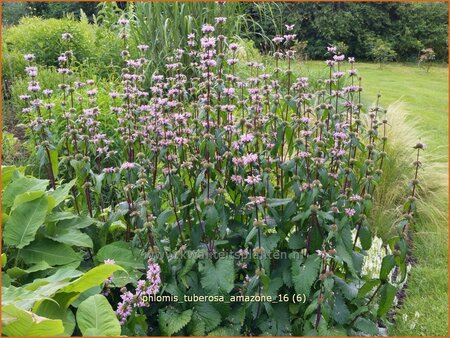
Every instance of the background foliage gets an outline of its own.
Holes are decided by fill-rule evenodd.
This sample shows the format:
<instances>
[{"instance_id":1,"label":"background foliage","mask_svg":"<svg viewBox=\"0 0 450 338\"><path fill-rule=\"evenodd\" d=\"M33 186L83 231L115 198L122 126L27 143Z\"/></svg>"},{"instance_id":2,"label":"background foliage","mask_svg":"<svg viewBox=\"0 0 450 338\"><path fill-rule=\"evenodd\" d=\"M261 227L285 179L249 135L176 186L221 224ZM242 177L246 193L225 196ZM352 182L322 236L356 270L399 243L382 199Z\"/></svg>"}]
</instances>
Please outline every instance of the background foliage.
<instances>
[{"instance_id":1,"label":"background foliage","mask_svg":"<svg viewBox=\"0 0 450 338\"><path fill-rule=\"evenodd\" d=\"M397 54L397 60L416 60L422 48L432 48L436 53L436 60L447 60L447 48L448 7L446 2L421 3L417 2L372 2L296 3L240 3L241 13L245 13L261 25L260 29L255 30L251 35L251 39L263 44L264 40L260 33L270 36L280 33L286 23L291 24L296 23L295 32L301 40L308 42L307 52L310 58L319 58L323 57L322 49L324 45L342 42L348 45L348 53L360 59L371 59L370 48L366 43L367 39L376 38L390 43ZM68 13L72 13L79 18L81 8L92 21L99 9L96 3L73 2L65 3L45 3L29 2L27 3L3 3L3 22L8 25L17 23L23 15L35 15L47 18L62 18ZM124 8L125 4L118 1L119 7Z\"/></svg>"}]
</instances>

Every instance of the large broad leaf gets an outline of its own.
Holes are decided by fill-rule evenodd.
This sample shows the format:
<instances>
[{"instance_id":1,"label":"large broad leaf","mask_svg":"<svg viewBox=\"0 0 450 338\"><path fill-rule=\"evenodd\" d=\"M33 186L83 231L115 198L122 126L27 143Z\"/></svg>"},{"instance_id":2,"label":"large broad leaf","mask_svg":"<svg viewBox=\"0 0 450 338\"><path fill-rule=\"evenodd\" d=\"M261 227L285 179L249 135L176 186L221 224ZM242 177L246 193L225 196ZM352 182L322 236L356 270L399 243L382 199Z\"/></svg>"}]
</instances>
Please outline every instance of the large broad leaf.
<instances>
[{"instance_id":1,"label":"large broad leaf","mask_svg":"<svg viewBox=\"0 0 450 338\"><path fill-rule=\"evenodd\" d=\"M43 261L34 265L27 269L23 269L18 267L14 267L12 268L7 270L7 274L12 278L19 278L23 276L34 272L46 270L52 267L48 263L44 261Z\"/></svg>"},{"instance_id":2,"label":"large broad leaf","mask_svg":"<svg viewBox=\"0 0 450 338\"><path fill-rule=\"evenodd\" d=\"M61 320L54 320L39 316L33 313L19 308L12 304L2 306L2 334L9 336L44 336L46 337L60 335L65 331Z\"/></svg>"},{"instance_id":3,"label":"large broad leaf","mask_svg":"<svg viewBox=\"0 0 450 338\"><path fill-rule=\"evenodd\" d=\"M2 184L2 188L5 189L7 185L11 182L12 178L13 178L14 172L16 169L16 167L14 166L2 166L1 170Z\"/></svg>"},{"instance_id":4,"label":"large broad leaf","mask_svg":"<svg viewBox=\"0 0 450 338\"><path fill-rule=\"evenodd\" d=\"M234 262L232 258L220 258L214 265L211 260L207 260L199 261L199 269L202 276L201 280L201 284L208 293L215 295L222 293L229 293L233 289L234 285Z\"/></svg>"},{"instance_id":5,"label":"large broad leaf","mask_svg":"<svg viewBox=\"0 0 450 338\"><path fill-rule=\"evenodd\" d=\"M102 295L94 295L82 302L79 306L76 314L76 318L78 326L84 337L85 336L119 336L121 332L120 324L113 309L106 298Z\"/></svg>"},{"instance_id":6,"label":"large broad leaf","mask_svg":"<svg viewBox=\"0 0 450 338\"><path fill-rule=\"evenodd\" d=\"M292 261L292 277L296 293L306 295L307 298L310 293L310 289L316 279L317 280L320 267L321 261L317 255L314 254L307 257L306 261L302 264L295 260Z\"/></svg>"},{"instance_id":7,"label":"large broad leaf","mask_svg":"<svg viewBox=\"0 0 450 338\"><path fill-rule=\"evenodd\" d=\"M49 184L49 180L42 180L34 178L20 177L20 178L13 180L5 189L2 195L2 205L4 209L8 208L13 205L15 198L20 195L27 192L31 192L40 191L44 192Z\"/></svg>"},{"instance_id":8,"label":"large broad leaf","mask_svg":"<svg viewBox=\"0 0 450 338\"><path fill-rule=\"evenodd\" d=\"M22 249L20 254L24 261L28 264L38 263L42 261L46 262L51 266L68 264L77 261L81 260L81 257L70 247L64 244L58 243L48 239L42 239L33 243Z\"/></svg>"},{"instance_id":9,"label":"large broad leaf","mask_svg":"<svg viewBox=\"0 0 450 338\"><path fill-rule=\"evenodd\" d=\"M75 317L71 309L66 310L60 307L58 303L51 299L45 299L40 303L38 308L35 311L37 315L45 317L51 319L57 319L62 320L64 327L64 336L71 336L76 326Z\"/></svg>"},{"instance_id":10,"label":"large broad leaf","mask_svg":"<svg viewBox=\"0 0 450 338\"><path fill-rule=\"evenodd\" d=\"M48 201L46 196L43 196L38 199L27 202L22 204L15 209L10 216L5 226L4 240L5 244L15 246L18 248L23 248L34 240L36 233L40 226L44 223L47 212Z\"/></svg>"},{"instance_id":11,"label":"large broad leaf","mask_svg":"<svg viewBox=\"0 0 450 338\"><path fill-rule=\"evenodd\" d=\"M76 181L75 179L64 185L59 187L55 190L49 193L49 197L52 201L52 206L55 207L61 203L69 196L70 190L74 185Z\"/></svg>"},{"instance_id":12,"label":"large broad leaf","mask_svg":"<svg viewBox=\"0 0 450 338\"><path fill-rule=\"evenodd\" d=\"M19 195L15 198L13 205L11 209L12 210L16 209L19 206L27 202L32 201L39 198L45 194L45 191L33 191L29 192L26 192Z\"/></svg>"},{"instance_id":13,"label":"large broad leaf","mask_svg":"<svg viewBox=\"0 0 450 338\"><path fill-rule=\"evenodd\" d=\"M169 308L159 310L159 326L163 334L167 336L171 336L175 333L179 331L189 323L191 319L193 311L191 310L187 310L181 313L173 309Z\"/></svg>"},{"instance_id":14,"label":"large broad leaf","mask_svg":"<svg viewBox=\"0 0 450 338\"><path fill-rule=\"evenodd\" d=\"M62 228L57 227L55 233L51 236L47 236L52 240L72 246L85 247L92 248L93 244L92 240L87 234L80 231L76 229L72 229Z\"/></svg>"},{"instance_id":15,"label":"large broad leaf","mask_svg":"<svg viewBox=\"0 0 450 338\"><path fill-rule=\"evenodd\" d=\"M125 242L119 241L105 246L100 249L97 254L96 258L99 262L103 262L107 259L113 259L117 265L118 265L129 271L135 269L143 269L144 267L142 256L135 250L133 250L130 244Z\"/></svg>"},{"instance_id":16,"label":"large broad leaf","mask_svg":"<svg viewBox=\"0 0 450 338\"><path fill-rule=\"evenodd\" d=\"M116 271L124 269L119 266L114 264L103 264L88 271L79 278L71 283L67 286L60 290L60 292L70 293L73 292L81 293L93 287L101 284L110 276Z\"/></svg>"}]
</instances>

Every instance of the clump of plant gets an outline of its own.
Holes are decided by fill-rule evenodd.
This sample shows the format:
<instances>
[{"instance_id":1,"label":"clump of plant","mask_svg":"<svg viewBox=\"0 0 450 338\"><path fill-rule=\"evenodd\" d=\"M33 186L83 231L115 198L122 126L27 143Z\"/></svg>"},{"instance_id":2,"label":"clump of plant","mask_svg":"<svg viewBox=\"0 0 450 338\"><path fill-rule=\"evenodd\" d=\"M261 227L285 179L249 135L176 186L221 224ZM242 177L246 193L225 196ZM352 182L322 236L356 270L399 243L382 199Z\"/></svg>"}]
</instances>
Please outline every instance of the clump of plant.
<instances>
[{"instance_id":1,"label":"clump of plant","mask_svg":"<svg viewBox=\"0 0 450 338\"><path fill-rule=\"evenodd\" d=\"M392 50L391 44L387 42L380 39L375 39L371 44L370 51L369 53L372 58L375 62L379 63L380 68L381 68L387 63L394 60L396 58L397 54L393 48Z\"/></svg>"},{"instance_id":2,"label":"clump of plant","mask_svg":"<svg viewBox=\"0 0 450 338\"><path fill-rule=\"evenodd\" d=\"M374 236L370 220L374 194L383 172L387 144L385 111L377 104L366 109L361 102L362 87L354 59L338 52L336 47L328 47L328 77L317 83L319 90L311 90L310 79L291 75L295 59L293 26L286 26L285 34L273 38L275 69L269 73L259 61L242 64L237 55L239 46L222 33L228 18L216 16L214 25L204 23L199 34L189 33L184 48L177 49L165 62L166 73L145 78L149 45L138 44L136 54L129 50L129 21L123 17L119 22L123 46L121 80L108 87L97 87L95 80L80 82L72 69L73 55L69 50L59 56L61 84L57 92L48 93L31 77L29 91L23 98L24 120L28 136L34 139L41 152L50 154L42 162L51 182L71 181L69 207L75 213L88 216L100 224L89 233L96 243L91 254L96 261L115 260L134 278L111 278L104 291L120 318L123 335L206 335L292 335L379 334L378 322L385 322L399 283L406 278L406 229L414 222L416 198L417 174L412 183L412 190L395 235L384 243L389 247L378 271L368 273L364 266ZM110 103L99 108L97 97L107 90ZM420 165L419 154L424 145L417 144L416 173ZM148 280L139 280L146 261ZM239 77L238 68L247 68L248 78ZM192 301L197 296L210 297L208 302ZM61 38L70 42L70 31ZM395 280L391 279L393 269L398 269ZM287 60L286 68L281 66L281 60ZM150 79L150 88L143 86Z\"/></svg>"},{"instance_id":3,"label":"clump of plant","mask_svg":"<svg viewBox=\"0 0 450 338\"><path fill-rule=\"evenodd\" d=\"M419 58L419 66L423 66L426 70L428 73L436 57L436 55L433 49L431 48L424 48L423 50L422 48Z\"/></svg>"}]
</instances>

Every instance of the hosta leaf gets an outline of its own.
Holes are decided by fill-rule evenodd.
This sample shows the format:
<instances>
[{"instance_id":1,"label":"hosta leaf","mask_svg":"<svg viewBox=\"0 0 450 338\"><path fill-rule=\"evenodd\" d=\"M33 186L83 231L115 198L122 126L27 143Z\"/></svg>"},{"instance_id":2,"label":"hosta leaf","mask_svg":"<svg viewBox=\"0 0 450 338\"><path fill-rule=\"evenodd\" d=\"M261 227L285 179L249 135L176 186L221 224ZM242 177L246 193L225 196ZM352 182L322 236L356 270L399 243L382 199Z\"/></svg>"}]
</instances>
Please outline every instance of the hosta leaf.
<instances>
[{"instance_id":1,"label":"hosta leaf","mask_svg":"<svg viewBox=\"0 0 450 338\"><path fill-rule=\"evenodd\" d=\"M121 327L114 311L105 296L101 295L94 295L82 302L79 306L76 314L76 318L78 326L84 337L85 336L97 335L106 336L119 336L121 332Z\"/></svg>"},{"instance_id":2,"label":"hosta leaf","mask_svg":"<svg viewBox=\"0 0 450 338\"><path fill-rule=\"evenodd\" d=\"M314 254L307 257L305 262L303 264L295 260L292 261L292 268L291 266L292 273L292 277L296 293L300 294L304 294L308 297L311 287L318 277L318 273L320 268L321 261L317 255Z\"/></svg>"},{"instance_id":3,"label":"hosta leaf","mask_svg":"<svg viewBox=\"0 0 450 338\"><path fill-rule=\"evenodd\" d=\"M159 310L159 326L161 330L164 335L171 336L175 333L179 331L184 327L190 322L192 317L193 311L189 309L181 313L173 309L169 308Z\"/></svg>"},{"instance_id":4,"label":"hosta leaf","mask_svg":"<svg viewBox=\"0 0 450 338\"><path fill-rule=\"evenodd\" d=\"M81 293L93 287L101 284L110 276L116 271L124 269L119 266L114 264L102 264L91 269L84 274L79 278L71 283L59 291L68 293L75 292Z\"/></svg>"},{"instance_id":5,"label":"hosta leaf","mask_svg":"<svg viewBox=\"0 0 450 338\"><path fill-rule=\"evenodd\" d=\"M9 336L44 336L46 337L60 335L65 331L61 320L54 320L39 316L31 312L19 308L12 304L2 306L2 334Z\"/></svg>"},{"instance_id":6,"label":"hosta leaf","mask_svg":"<svg viewBox=\"0 0 450 338\"><path fill-rule=\"evenodd\" d=\"M5 189L6 187L11 181L13 177L14 172L16 169L16 167L14 166L2 166L1 170L2 182L2 188Z\"/></svg>"},{"instance_id":7,"label":"hosta leaf","mask_svg":"<svg viewBox=\"0 0 450 338\"><path fill-rule=\"evenodd\" d=\"M39 271L47 270L48 269L52 267L47 263L48 262L42 261L27 269L23 269L18 267L14 267L10 269L7 270L7 274L12 278L19 278L27 274Z\"/></svg>"},{"instance_id":8,"label":"hosta leaf","mask_svg":"<svg viewBox=\"0 0 450 338\"><path fill-rule=\"evenodd\" d=\"M96 261L103 262L107 259L113 259L117 265L118 265L129 271L135 269L144 269L143 258L136 251L131 248L130 244L125 242L120 241L105 246L101 248L98 252L96 256Z\"/></svg>"},{"instance_id":9,"label":"hosta leaf","mask_svg":"<svg viewBox=\"0 0 450 338\"><path fill-rule=\"evenodd\" d=\"M39 307L35 311L37 315L45 317L51 319L57 319L62 320L64 328L64 336L71 336L76 326L75 317L71 309L64 310L59 304L53 300L45 299L44 301L40 302Z\"/></svg>"},{"instance_id":10,"label":"hosta leaf","mask_svg":"<svg viewBox=\"0 0 450 338\"><path fill-rule=\"evenodd\" d=\"M97 222L95 220L87 216L78 216L68 219L64 219L59 222L58 223L58 227L68 229L82 229L88 227L94 223L95 222Z\"/></svg>"},{"instance_id":11,"label":"hosta leaf","mask_svg":"<svg viewBox=\"0 0 450 338\"><path fill-rule=\"evenodd\" d=\"M55 233L51 236L47 236L52 240L72 246L84 247L93 248L93 243L91 238L87 234L75 229L65 229L57 228Z\"/></svg>"},{"instance_id":12,"label":"hosta leaf","mask_svg":"<svg viewBox=\"0 0 450 338\"><path fill-rule=\"evenodd\" d=\"M32 191L30 192L26 192L19 195L15 198L13 205L11 209L12 210L16 209L19 206L29 201L33 201L33 200L37 199L45 194L45 191Z\"/></svg>"},{"instance_id":13,"label":"hosta leaf","mask_svg":"<svg viewBox=\"0 0 450 338\"><path fill-rule=\"evenodd\" d=\"M47 212L47 206L48 204L47 197L43 196L38 199L24 203L19 206L13 211L5 225L4 242L8 245L12 245L18 248L23 248L34 240L36 233L40 226L44 223Z\"/></svg>"},{"instance_id":14,"label":"hosta leaf","mask_svg":"<svg viewBox=\"0 0 450 338\"><path fill-rule=\"evenodd\" d=\"M5 189L2 195L2 205L5 209L13 205L15 198L20 195L26 192L42 191L43 192L45 191L49 183L49 180L42 180L34 178L20 177L20 178L13 180Z\"/></svg>"},{"instance_id":15,"label":"hosta leaf","mask_svg":"<svg viewBox=\"0 0 450 338\"><path fill-rule=\"evenodd\" d=\"M76 181L75 179L65 184L64 185L57 188L56 190L49 192L49 197L53 199L53 205L54 207L60 204L61 203L69 196L70 190L74 185Z\"/></svg>"},{"instance_id":16,"label":"hosta leaf","mask_svg":"<svg viewBox=\"0 0 450 338\"><path fill-rule=\"evenodd\" d=\"M49 239L42 239L29 245L21 250L20 255L27 264L39 263L39 262L43 261L47 262L51 266L68 264L77 261L81 260L81 258L71 247L64 244L55 242Z\"/></svg>"},{"instance_id":17,"label":"hosta leaf","mask_svg":"<svg viewBox=\"0 0 450 338\"><path fill-rule=\"evenodd\" d=\"M234 262L232 258L220 258L214 265L211 260L205 260L199 261L199 270L202 276L201 279L201 283L205 290L209 293L215 295L222 293L229 293L233 289L234 285Z\"/></svg>"}]
</instances>

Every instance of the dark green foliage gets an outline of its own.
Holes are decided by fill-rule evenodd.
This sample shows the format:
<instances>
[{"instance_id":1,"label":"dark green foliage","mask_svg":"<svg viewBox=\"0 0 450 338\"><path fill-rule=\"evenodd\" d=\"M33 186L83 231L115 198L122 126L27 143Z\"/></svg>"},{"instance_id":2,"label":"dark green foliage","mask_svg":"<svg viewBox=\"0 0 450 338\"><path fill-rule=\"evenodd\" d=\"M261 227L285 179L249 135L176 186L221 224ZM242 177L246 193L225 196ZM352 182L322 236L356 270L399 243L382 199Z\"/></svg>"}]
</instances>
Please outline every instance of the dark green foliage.
<instances>
[{"instance_id":1,"label":"dark green foliage","mask_svg":"<svg viewBox=\"0 0 450 338\"><path fill-rule=\"evenodd\" d=\"M371 48L367 43L368 39L379 38L391 44L393 49L398 55L398 60L405 60L416 59L421 49L426 47L435 49L437 60L447 60L447 48L448 6L446 2L421 3L381 2L356 2L346 3L342 2L326 3L313 2L309 3L290 2L273 4L256 4L248 5L247 10L252 17L258 22L268 35L280 34L284 29L284 24L296 24L295 32L300 40L309 42L306 50L310 58L315 59L323 57L323 46L342 42L348 45L348 54L361 59L370 59ZM255 35L261 49L265 48L263 41Z\"/></svg>"}]
</instances>

